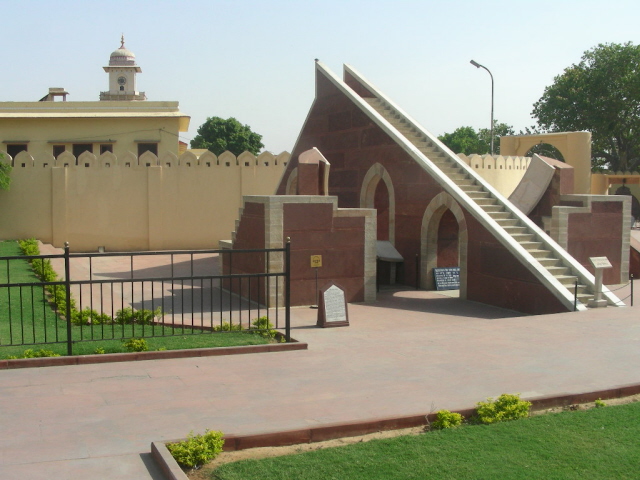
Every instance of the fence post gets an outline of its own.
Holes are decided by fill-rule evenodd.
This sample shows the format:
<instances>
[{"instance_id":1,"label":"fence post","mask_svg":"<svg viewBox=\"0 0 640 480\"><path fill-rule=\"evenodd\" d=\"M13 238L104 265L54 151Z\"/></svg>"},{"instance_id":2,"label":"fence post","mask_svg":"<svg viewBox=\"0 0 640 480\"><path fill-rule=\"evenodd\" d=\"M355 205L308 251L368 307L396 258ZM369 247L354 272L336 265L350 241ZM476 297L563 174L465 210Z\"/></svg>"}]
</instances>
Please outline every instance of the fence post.
<instances>
[{"instance_id":1,"label":"fence post","mask_svg":"<svg viewBox=\"0 0 640 480\"><path fill-rule=\"evenodd\" d=\"M577 306L578 288L578 280L575 281L574 296L574 311L577 311Z\"/></svg>"},{"instance_id":2,"label":"fence post","mask_svg":"<svg viewBox=\"0 0 640 480\"><path fill-rule=\"evenodd\" d=\"M285 277L285 337L287 342L291 342L290 331L290 277L291 273L290 258L290 237L287 238L285 249L285 260L286 264Z\"/></svg>"},{"instance_id":3,"label":"fence post","mask_svg":"<svg viewBox=\"0 0 640 480\"><path fill-rule=\"evenodd\" d=\"M71 295L70 272L69 242L65 242L64 250L65 268L65 288L66 312L65 312L67 323L67 355L72 357L72 338L71 305Z\"/></svg>"},{"instance_id":4,"label":"fence post","mask_svg":"<svg viewBox=\"0 0 640 480\"><path fill-rule=\"evenodd\" d=\"M634 277L632 273L630 276L631 290L630 288L631 299L631 303L630 301L631 307L633 307L634 295Z\"/></svg>"}]
</instances>

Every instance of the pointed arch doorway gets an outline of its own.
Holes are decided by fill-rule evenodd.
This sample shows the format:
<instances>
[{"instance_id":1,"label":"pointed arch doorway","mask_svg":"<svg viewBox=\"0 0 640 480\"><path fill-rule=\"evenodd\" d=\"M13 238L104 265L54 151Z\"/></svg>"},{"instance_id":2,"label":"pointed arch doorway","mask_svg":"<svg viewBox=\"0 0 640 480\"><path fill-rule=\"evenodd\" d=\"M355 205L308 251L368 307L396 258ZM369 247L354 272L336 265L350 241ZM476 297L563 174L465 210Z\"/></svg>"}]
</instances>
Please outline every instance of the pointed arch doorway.
<instances>
[{"instance_id":1,"label":"pointed arch doorway","mask_svg":"<svg viewBox=\"0 0 640 480\"><path fill-rule=\"evenodd\" d=\"M363 181L360 194L360 208L375 208L377 212L377 246L378 250L377 271L377 277L378 285L395 284L397 276L397 265L402 263L402 258L395 248L395 193L391 177L382 164L376 163L368 169Z\"/></svg>"},{"instance_id":2,"label":"pointed arch doorway","mask_svg":"<svg viewBox=\"0 0 640 480\"><path fill-rule=\"evenodd\" d=\"M462 210L458 203L447 192L440 192L429 204L424 212L421 231L420 287L431 291L436 288L434 278L433 268L460 266L460 298L466 299L467 293L467 252L468 238L466 221Z\"/></svg>"}]
</instances>

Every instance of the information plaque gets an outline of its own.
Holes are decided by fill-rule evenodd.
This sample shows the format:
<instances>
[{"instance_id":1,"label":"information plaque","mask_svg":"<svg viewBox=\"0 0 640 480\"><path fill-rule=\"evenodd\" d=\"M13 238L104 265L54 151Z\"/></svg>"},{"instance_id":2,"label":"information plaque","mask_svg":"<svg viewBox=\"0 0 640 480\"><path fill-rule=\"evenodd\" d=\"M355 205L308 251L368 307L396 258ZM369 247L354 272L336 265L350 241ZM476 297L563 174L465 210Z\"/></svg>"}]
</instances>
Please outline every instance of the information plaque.
<instances>
[{"instance_id":1,"label":"information plaque","mask_svg":"<svg viewBox=\"0 0 640 480\"><path fill-rule=\"evenodd\" d=\"M334 283L330 283L321 289L319 299L317 326L323 328L345 326L349 326L347 304L344 290Z\"/></svg>"},{"instance_id":2,"label":"information plaque","mask_svg":"<svg viewBox=\"0 0 640 480\"><path fill-rule=\"evenodd\" d=\"M447 267L445 268L435 268L433 269L436 288L438 291L445 290L456 290L460 289L460 267Z\"/></svg>"}]
</instances>

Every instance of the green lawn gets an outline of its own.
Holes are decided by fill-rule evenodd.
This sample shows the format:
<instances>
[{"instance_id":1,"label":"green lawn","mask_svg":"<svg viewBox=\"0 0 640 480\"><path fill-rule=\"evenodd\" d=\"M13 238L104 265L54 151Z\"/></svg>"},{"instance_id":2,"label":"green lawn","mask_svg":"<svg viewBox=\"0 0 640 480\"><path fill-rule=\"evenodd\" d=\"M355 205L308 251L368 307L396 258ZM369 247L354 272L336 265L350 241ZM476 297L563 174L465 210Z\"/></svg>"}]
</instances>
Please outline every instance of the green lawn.
<instances>
[{"instance_id":1,"label":"green lawn","mask_svg":"<svg viewBox=\"0 0 640 480\"><path fill-rule=\"evenodd\" d=\"M276 479L317 480L344 479L352 480L425 479L635 479L640 478L640 402L625 405L537 416L521 420L490 425L465 426L455 429L430 432L416 436L407 436L356 444L296 455L259 460L249 460L224 465L213 471L210 478L221 480L267 480Z\"/></svg>"},{"instance_id":2,"label":"green lawn","mask_svg":"<svg viewBox=\"0 0 640 480\"><path fill-rule=\"evenodd\" d=\"M66 343L67 333L67 323L54 312L43 287L22 287L0 288L0 358L6 358L10 356L21 356L26 349L40 350L45 349L61 355L66 355L67 349ZM254 334L235 332L211 333L211 331L179 327L175 328L164 325L89 325L72 327L73 353L80 355L95 353L99 347L106 353L114 353L126 351L120 338L145 337L150 350L165 349L169 350L180 349L267 344L270 340ZM0 261L0 283L7 283L7 277L13 283L39 282L28 262L20 260ZM0 257L21 255L20 249L16 241L0 242Z\"/></svg>"}]
</instances>

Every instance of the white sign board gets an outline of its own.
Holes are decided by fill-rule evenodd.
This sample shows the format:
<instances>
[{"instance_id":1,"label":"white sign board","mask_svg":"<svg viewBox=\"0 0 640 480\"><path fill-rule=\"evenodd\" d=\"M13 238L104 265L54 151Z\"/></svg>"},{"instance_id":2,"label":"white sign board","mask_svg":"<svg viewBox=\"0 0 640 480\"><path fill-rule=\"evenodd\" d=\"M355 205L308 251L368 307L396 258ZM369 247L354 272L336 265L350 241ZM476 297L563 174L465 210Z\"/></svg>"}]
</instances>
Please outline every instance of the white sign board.
<instances>
[{"instance_id":1,"label":"white sign board","mask_svg":"<svg viewBox=\"0 0 640 480\"><path fill-rule=\"evenodd\" d=\"M347 321L346 305L344 291L335 285L331 285L323 294L326 319L327 322Z\"/></svg>"},{"instance_id":2,"label":"white sign board","mask_svg":"<svg viewBox=\"0 0 640 480\"><path fill-rule=\"evenodd\" d=\"M590 257L589 259L594 268L598 269L611 268L612 268L612 264L610 262L607 257Z\"/></svg>"}]
</instances>

